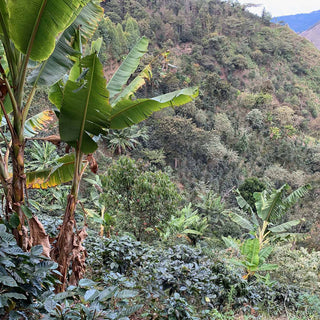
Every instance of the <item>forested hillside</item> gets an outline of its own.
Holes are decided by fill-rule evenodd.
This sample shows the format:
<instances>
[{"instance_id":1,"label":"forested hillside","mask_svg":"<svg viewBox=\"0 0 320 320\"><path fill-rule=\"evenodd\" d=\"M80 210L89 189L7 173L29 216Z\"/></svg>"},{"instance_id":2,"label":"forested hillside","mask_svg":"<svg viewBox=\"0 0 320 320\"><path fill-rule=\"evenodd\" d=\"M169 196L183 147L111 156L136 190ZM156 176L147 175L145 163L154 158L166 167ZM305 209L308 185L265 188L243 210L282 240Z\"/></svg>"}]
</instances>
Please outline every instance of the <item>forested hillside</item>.
<instances>
[{"instance_id":1,"label":"forested hillside","mask_svg":"<svg viewBox=\"0 0 320 320\"><path fill-rule=\"evenodd\" d=\"M166 320L250 320L318 320L320 316L320 143L320 53L313 44L285 26L273 24L266 12L260 17L253 15L236 1L201 0L90 0L22 1L0 1L0 104L2 118L0 161L0 181L2 188L2 206L0 214L0 319Z\"/></svg>"},{"instance_id":2,"label":"forested hillside","mask_svg":"<svg viewBox=\"0 0 320 320\"><path fill-rule=\"evenodd\" d=\"M117 62L121 57L121 48L117 44L121 43L123 52L129 48L131 37L145 34L152 40L151 51L155 54L169 52L153 69L154 77L147 89L149 94L160 93L190 85L199 85L200 97L191 104L156 115L148 122L149 140L143 146L152 150L163 150L167 164L174 168L178 178L185 188L194 190L197 185L203 184L232 202L232 189L237 187L247 178L254 176L260 178L273 187L278 187L287 182L294 188L311 182L314 186L312 195L295 214L306 218L304 229L309 230L319 218L318 211L308 206L317 203L317 191L319 163L319 148L317 140L319 133L319 106L320 54L311 43L297 35L287 27L272 24L266 19L252 15L239 4L216 1L109 1L104 4L106 19L99 29L111 58ZM124 36L129 33L130 37L124 42Z\"/></svg>"}]
</instances>

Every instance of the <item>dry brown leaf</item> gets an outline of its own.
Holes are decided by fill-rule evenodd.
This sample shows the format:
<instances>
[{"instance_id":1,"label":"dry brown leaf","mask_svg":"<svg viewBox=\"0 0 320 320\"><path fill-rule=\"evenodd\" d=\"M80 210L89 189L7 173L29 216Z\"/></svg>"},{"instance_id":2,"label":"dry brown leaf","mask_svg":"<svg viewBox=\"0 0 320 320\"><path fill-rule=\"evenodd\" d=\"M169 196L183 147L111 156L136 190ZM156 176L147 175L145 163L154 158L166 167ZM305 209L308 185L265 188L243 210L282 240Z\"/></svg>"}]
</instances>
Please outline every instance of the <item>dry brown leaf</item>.
<instances>
[{"instance_id":1,"label":"dry brown leaf","mask_svg":"<svg viewBox=\"0 0 320 320\"><path fill-rule=\"evenodd\" d=\"M50 257L50 248L49 237L46 233L43 226L36 216L35 216L28 220L28 221L30 233L30 240L32 241L29 246L42 245L43 249L43 255L47 257Z\"/></svg>"}]
</instances>

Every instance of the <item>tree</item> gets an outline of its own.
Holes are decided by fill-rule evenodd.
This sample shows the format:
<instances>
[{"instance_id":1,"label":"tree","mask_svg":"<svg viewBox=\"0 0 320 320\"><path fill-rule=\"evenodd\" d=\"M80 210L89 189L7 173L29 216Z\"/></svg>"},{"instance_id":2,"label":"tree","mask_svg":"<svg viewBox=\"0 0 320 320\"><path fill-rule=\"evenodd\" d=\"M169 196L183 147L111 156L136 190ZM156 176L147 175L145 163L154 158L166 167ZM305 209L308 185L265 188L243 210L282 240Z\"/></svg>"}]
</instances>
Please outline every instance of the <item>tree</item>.
<instances>
[{"instance_id":1,"label":"tree","mask_svg":"<svg viewBox=\"0 0 320 320\"><path fill-rule=\"evenodd\" d=\"M5 53L0 66L2 95L0 103L2 114L6 120L10 135L10 141L5 140L7 147L6 155L0 153L0 178L6 198L6 208L5 217L8 222L14 218L20 222L14 225L14 234L19 245L26 250L33 245L42 244L44 248L44 254L49 256L50 246L48 238L39 220L23 207L25 195L26 183L29 178L24 169L24 159L25 139L27 135L27 119L29 110L38 85L50 85L57 81L72 67L73 62L68 56L75 56L79 53L74 50L72 40L81 26L83 43L92 35L102 12L101 8L93 1L85 1L75 0L71 2L66 0L50 1L37 0L32 2L24 1L17 2L11 0L5 1L1 0L0 5L0 40ZM40 66L31 73L28 81L32 89L26 94L26 85L28 70L31 61ZM9 158L12 168L12 179L9 170ZM25 225L29 225L29 233ZM89 17L93 17L89 24ZM8 116L12 112L12 119ZM40 117L44 117L44 113Z\"/></svg>"},{"instance_id":2,"label":"tree","mask_svg":"<svg viewBox=\"0 0 320 320\"><path fill-rule=\"evenodd\" d=\"M109 167L105 175L101 176L103 191L100 197L100 201L105 205L107 213L116 213L118 225L121 225L121 229L133 233L139 241L154 238L156 234L156 227L164 223L169 220L171 216L177 212L180 199L176 185L170 179L167 174L160 171L152 171L147 169L145 164L123 156Z\"/></svg>"}]
</instances>

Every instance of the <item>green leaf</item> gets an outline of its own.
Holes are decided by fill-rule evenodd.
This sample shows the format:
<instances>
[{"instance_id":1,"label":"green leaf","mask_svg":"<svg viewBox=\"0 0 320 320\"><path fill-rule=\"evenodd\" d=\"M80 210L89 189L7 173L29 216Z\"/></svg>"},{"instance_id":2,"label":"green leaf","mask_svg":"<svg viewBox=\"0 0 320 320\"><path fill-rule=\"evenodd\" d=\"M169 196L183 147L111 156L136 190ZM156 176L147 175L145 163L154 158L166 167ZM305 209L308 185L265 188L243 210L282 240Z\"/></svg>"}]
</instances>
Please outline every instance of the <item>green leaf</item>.
<instances>
[{"instance_id":1,"label":"green leaf","mask_svg":"<svg viewBox=\"0 0 320 320\"><path fill-rule=\"evenodd\" d=\"M302 198L310 192L311 186L310 185L306 185L301 187L300 187L294 191L284 200L284 204L286 208L287 209L294 205L295 204Z\"/></svg>"},{"instance_id":2,"label":"green leaf","mask_svg":"<svg viewBox=\"0 0 320 320\"><path fill-rule=\"evenodd\" d=\"M280 188L274 191L269 195L266 190L259 192L254 193L253 195L256 201L255 206L256 204L257 212L258 216L264 221L268 221L269 222L278 217L285 212L285 207L282 199L285 192L289 187L286 183Z\"/></svg>"},{"instance_id":3,"label":"green leaf","mask_svg":"<svg viewBox=\"0 0 320 320\"><path fill-rule=\"evenodd\" d=\"M28 219L31 219L33 216L33 214L31 210L26 206L25 205L21 205L21 208L23 212Z\"/></svg>"},{"instance_id":4,"label":"green leaf","mask_svg":"<svg viewBox=\"0 0 320 320\"><path fill-rule=\"evenodd\" d=\"M12 277L8 276L0 276L0 283L1 283L6 286L12 287L16 287L18 286L16 282Z\"/></svg>"},{"instance_id":5,"label":"green leaf","mask_svg":"<svg viewBox=\"0 0 320 320\"><path fill-rule=\"evenodd\" d=\"M42 245L35 245L37 246L33 246L31 249L31 254L35 256L40 256L42 254L43 250L43 249Z\"/></svg>"},{"instance_id":6,"label":"green leaf","mask_svg":"<svg viewBox=\"0 0 320 320\"><path fill-rule=\"evenodd\" d=\"M141 57L147 52L149 41L146 37L142 37L133 48L128 55L119 68L115 73L108 83L107 88L110 94L110 99L114 98L117 94L121 92L124 86L126 85L128 80L134 71L135 71L139 64Z\"/></svg>"},{"instance_id":7,"label":"green leaf","mask_svg":"<svg viewBox=\"0 0 320 320\"><path fill-rule=\"evenodd\" d=\"M99 297L99 301L104 301L109 299L114 296L115 293L117 289L117 286L113 286L106 288L106 289L101 292L100 291Z\"/></svg>"},{"instance_id":8,"label":"green leaf","mask_svg":"<svg viewBox=\"0 0 320 320\"><path fill-rule=\"evenodd\" d=\"M85 292L84 297L85 301L91 301L95 299L99 296L99 291L95 289L90 289Z\"/></svg>"},{"instance_id":9,"label":"green leaf","mask_svg":"<svg viewBox=\"0 0 320 320\"><path fill-rule=\"evenodd\" d=\"M245 258L250 271L256 271L258 267L259 263L259 255L260 247L259 240L256 238L252 239L248 239L242 244L241 248L241 252L242 254Z\"/></svg>"},{"instance_id":10,"label":"green leaf","mask_svg":"<svg viewBox=\"0 0 320 320\"><path fill-rule=\"evenodd\" d=\"M59 81L72 68L74 61L69 57L80 55L80 52L76 50L72 46L72 42L76 31L80 27L82 38L82 43L84 43L88 40L91 39L98 25L98 21L103 17L103 9L94 1L90 1L81 11L75 20L63 33L60 37L57 43L54 51L51 56L36 69L33 71L27 81L33 85L36 80L38 85L43 85L50 86Z\"/></svg>"},{"instance_id":11,"label":"green leaf","mask_svg":"<svg viewBox=\"0 0 320 320\"><path fill-rule=\"evenodd\" d=\"M268 230L274 233L279 233L288 231L288 230L297 225L301 223L301 220L293 220L288 222L272 227L268 228Z\"/></svg>"},{"instance_id":12,"label":"green leaf","mask_svg":"<svg viewBox=\"0 0 320 320\"><path fill-rule=\"evenodd\" d=\"M30 52L30 59L37 61L42 61L48 58L54 50L56 38L60 32L64 30L73 22L82 6L85 4L85 0L22 0L18 1L14 0L7 0L7 4L9 15L9 24L10 36L15 45L22 53L26 54Z\"/></svg>"},{"instance_id":13,"label":"green leaf","mask_svg":"<svg viewBox=\"0 0 320 320\"><path fill-rule=\"evenodd\" d=\"M20 222L19 216L15 211L10 217L9 223L12 228L17 228L19 226Z\"/></svg>"},{"instance_id":14,"label":"green leaf","mask_svg":"<svg viewBox=\"0 0 320 320\"><path fill-rule=\"evenodd\" d=\"M154 112L170 106L179 106L187 103L193 100L198 94L198 88L187 88L185 89L179 90L166 94L156 97L148 99L126 100L121 101L115 105L112 109L110 121L110 129L122 129L138 123L146 119Z\"/></svg>"},{"instance_id":15,"label":"green leaf","mask_svg":"<svg viewBox=\"0 0 320 320\"><path fill-rule=\"evenodd\" d=\"M94 53L99 54L103 42L103 38L101 37L99 38L91 43L91 53Z\"/></svg>"},{"instance_id":16,"label":"green leaf","mask_svg":"<svg viewBox=\"0 0 320 320\"><path fill-rule=\"evenodd\" d=\"M0 293L1 297L12 298L20 300L25 300L28 298L25 295L14 292L8 292L6 293L1 293L1 295Z\"/></svg>"},{"instance_id":17,"label":"green leaf","mask_svg":"<svg viewBox=\"0 0 320 320\"><path fill-rule=\"evenodd\" d=\"M146 80L150 80L152 76L151 68L149 64L148 66L144 68L140 74L132 81L131 81L129 85L122 90L117 96L115 99L113 99L111 104L112 106L116 105L119 101L123 100L130 99L132 95L146 83Z\"/></svg>"},{"instance_id":18,"label":"green leaf","mask_svg":"<svg viewBox=\"0 0 320 320\"><path fill-rule=\"evenodd\" d=\"M261 249L259 253L260 263L263 264L272 252L273 251L273 247L269 246L266 246Z\"/></svg>"},{"instance_id":19,"label":"green leaf","mask_svg":"<svg viewBox=\"0 0 320 320\"><path fill-rule=\"evenodd\" d=\"M45 189L53 187L67 182L72 181L74 172L74 154L67 154L57 160L58 165L52 168L36 171L26 173L26 184L27 188L34 189Z\"/></svg>"},{"instance_id":20,"label":"green leaf","mask_svg":"<svg viewBox=\"0 0 320 320\"><path fill-rule=\"evenodd\" d=\"M253 214L253 211L251 207L248 203L242 196L243 195L241 195L239 190L236 190L238 194L238 196L236 198L238 204L241 209L249 211L249 213Z\"/></svg>"},{"instance_id":21,"label":"green leaf","mask_svg":"<svg viewBox=\"0 0 320 320\"><path fill-rule=\"evenodd\" d=\"M132 298L138 295L138 291L132 290L121 290L123 291L119 291L116 295L117 298L121 299L125 299Z\"/></svg>"},{"instance_id":22,"label":"green leaf","mask_svg":"<svg viewBox=\"0 0 320 320\"><path fill-rule=\"evenodd\" d=\"M48 96L49 100L56 106L58 110L60 110L62 105L63 97L63 90L59 82L56 83L50 87L49 93Z\"/></svg>"},{"instance_id":23,"label":"green leaf","mask_svg":"<svg viewBox=\"0 0 320 320\"><path fill-rule=\"evenodd\" d=\"M92 280L88 279L81 279L79 282L79 287L84 288L89 287L91 287L97 284Z\"/></svg>"},{"instance_id":24,"label":"green leaf","mask_svg":"<svg viewBox=\"0 0 320 320\"><path fill-rule=\"evenodd\" d=\"M105 85L106 82L103 73L103 67L95 53L81 60L81 67L86 69L87 71L84 77L84 83L79 83L68 81L65 88L61 111L59 120L59 127L61 139L70 145L80 149L80 151L86 154L94 152L97 148L96 142L92 139L90 135L94 135L105 134L108 126L111 107L108 99L109 95Z\"/></svg>"},{"instance_id":25,"label":"green leaf","mask_svg":"<svg viewBox=\"0 0 320 320\"><path fill-rule=\"evenodd\" d=\"M251 222L240 215L236 213L230 212L229 215L230 219L234 222L236 223L243 228L249 231L255 230L254 229L254 227L252 223Z\"/></svg>"},{"instance_id":26,"label":"green leaf","mask_svg":"<svg viewBox=\"0 0 320 320\"><path fill-rule=\"evenodd\" d=\"M40 131L44 130L47 125L53 121L54 117L54 112L50 110L44 110L46 111L41 112L34 116L28 119L25 124L24 131L24 136L27 138L31 138L38 134Z\"/></svg>"},{"instance_id":27,"label":"green leaf","mask_svg":"<svg viewBox=\"0 0 320 320\"><path fill-rule=\"evenodd\" d=\"M279 267L278 266L277 264L264 264L260 266L259 269L261 271L268 271L275 270Z\"/></svg>"},{"instance_id":28,"label":"green leaf","mask_svg":"<svg viewBox=\"0 0 320 320\"><path fill-rule=\"evenodd\" d=\"M6 28L8 33L8 24L9 16L8 11L7 4L5 0L0 0L0 19L2 20L2 23L0 23L0 32L2 35L3 31L2 24L3 23L5 27Z\"/></svg>"},{"instance_id":29,"label":"green leaf","mask_svg":"<svg viewBox=\"0 0 320 320\"><path fill-rule=\"evenodd\" d=\"M57 304L58 303L51 298L53 297L49 297L44 303L44 307L46 311L50 313L50 312L54 310Z\"/></svg>"}]
</instances>

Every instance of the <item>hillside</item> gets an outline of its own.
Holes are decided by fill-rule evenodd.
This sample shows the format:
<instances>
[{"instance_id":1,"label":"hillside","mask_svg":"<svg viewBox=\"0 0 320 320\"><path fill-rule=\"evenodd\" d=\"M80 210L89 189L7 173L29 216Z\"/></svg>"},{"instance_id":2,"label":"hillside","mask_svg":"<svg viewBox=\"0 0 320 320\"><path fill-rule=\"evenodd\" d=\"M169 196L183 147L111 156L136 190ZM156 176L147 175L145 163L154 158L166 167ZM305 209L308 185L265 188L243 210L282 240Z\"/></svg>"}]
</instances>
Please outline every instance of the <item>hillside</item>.
<instances>
[{"instance_id":1,"label":"hillside","mask_svg":"<svg viewBox=\"0 0 320 320\"><path fill-rule=\"evenodd\" d=\"M320 66L320 51L310 42L286 26L270 23L268 13L258 17L234 0L98 0L4 2L0 5L1 92L0 102L3 118L1 131L0 176L3 202L0 217L0 319L213 320L255 319L268 320L316 320L320 319Z\"/></svg>"},{"instance_id":2,"label":"hillside","mask_svg":"<svg viewBox=\"0 0 320 320\"><path fill-rule=\"evenodd\" d=\"M316 11L314 11L310 13L300 14L290 15L275 17L272 20L272 22L288 24L289 27L296 32L299 33L303 32L307 30L320 21L320 10Z\"/></svg>"},{"instance_id":3,"label":"hillside","mask_svg":"<svg viewBox=\"0 0 320 320\"><path fill-rule=\"evenodd\" d=\"M143 146L149 149L163 150L167 163L173 167L180 182L189 190L204 184L233 203L231 190L237 187L248 177L257 176L273 186L279 186L285 182L296 188L307 182L315 183L315 189L310 204L316 201L320 149L316 140L319 136L320 54L311 43L296 34L286 26L275 25L244 10L243 6L236 3L230 4L218 1L153 1L128 1L122 6L116 0L103 4L107 17L100 31L114 60L120 59L119 48L115 46L116 38L107 28L120 30L122 20L131 16L139 28L139 34L144 34L152 40L151 51L154 55L166 51L171 51L166 61L159 62L153 69L154 79L147 87L147 92L151 95L190 85L200 85L200 97L193 103L175 110L166 110L148 121L150 138ZM305 206L298 214L308 216L308 220L305 224L305 230L310 230L314 221L319 219L319 213ZM128 25L123 22L123 33ZM143 154L136 151L136 157Z\"/></svg>"},{"instance_id":4,"label":"hillside","mask_svg":"<svg viewBox=\"0 0 320 320\"><path fill-rule=\"evenodd\" d=\"M300 35L304 37L310 41L319 49L320 49L320 22L319 22L314 25L314 26L307 30L301 33Z\"/></svg>"}]
</instances>

